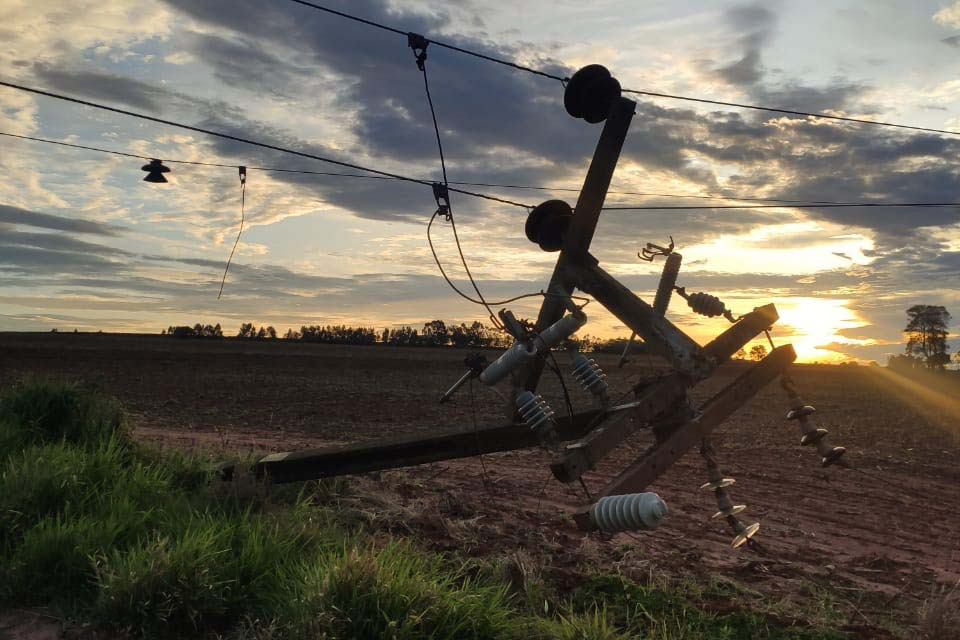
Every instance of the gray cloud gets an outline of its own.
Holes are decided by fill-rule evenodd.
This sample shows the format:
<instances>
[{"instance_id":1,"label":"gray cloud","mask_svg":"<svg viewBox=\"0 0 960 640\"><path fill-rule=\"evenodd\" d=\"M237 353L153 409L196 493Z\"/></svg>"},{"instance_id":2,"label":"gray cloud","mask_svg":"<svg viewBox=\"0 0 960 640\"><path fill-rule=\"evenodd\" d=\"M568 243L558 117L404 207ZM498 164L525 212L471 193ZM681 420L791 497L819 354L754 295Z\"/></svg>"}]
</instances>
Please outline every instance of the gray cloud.
<instances>
[{"instance_id":1,"label":"gray cloud","mask_svg":"<svg viewBox=\"0 0 960 640\"><path fill-rule=\"evenodd\" d=\"M128 77L92 71L70 70L52 67L45 63L36 63L33 68L34 74L50 87L88 98L107 99L136 108L143 109L156 113L162 111L164 103L169 97L170 93L147 83Z\"/></svg>"},{"instance_id":2,"label":"gray cloud","mask_svg":"<svg viewBox=\"0 0 960 640\"><path fill-rule=\"evenodd\" d=\"M741 59L728 65L720 67L715 70L716 75L729 84L737 86L753 85L760 81L763 76L763 70L761 62L759 50L751 49L745 53Z\"/></svg>"},{"instance_id":3,"label":"gray cloud","mask_svg":"<svg viewBox=\"0 0 960 640\"><path fill-rule=\"evenodd\" d=\"M126 230L122 227L91 221L65 217L32 211L8 205L0 204L0 223L5 223L79 233L109 236L115 236Z\"/></svg>"},{"instance_id":4,"label":"gray cloud","mask_svg":"<svg viewBox=\"0 0 960 640\"><path fill-rule=\"evenodd\" d=\"M767 6L760 4L751 4L732 7L723 14L728 23L737 35L736 45L744 52L739 60L714 70L714 75L731 85L743 87L750 87L758 83L765 76L761 58L762 48L769 40L774 31L777 20L776 14Z\"/></svg>"},{"instance_id":5,"label":"gray cloud","mask_svg":"<svg viewBox=\"0 0 960 640\"><path fill-rule=\"evenodd\" d=\"M238 106L194 97L100 69L79 68L73 59L32 68L45 86L154 112L175 109L204 126L282 146L378 166L429 179L438 177L437 152L422 82L404 38L286 4L282 9L249 0L164 0L184 14L213 28L204 33L175 33L173 45L190 51L218 80L233 89L269 95L291 110L290 124L249 120ZM721 191L714 166L723 163L728 195L847 201L869 199L920 201L960 199L959 142L928 135L830 123L755 112L712 112L640 101L622 157L674 183L679 180L711 192ZM125 297L148 296L172 311L260 315L261 310L310 302L341 315L371 302L435 299L444 294L443 283L435 276L372 274L341 278L314 277L272 265L234 264L228 283L229 301L213 304L223 262L191 258L140 257L58 235L0 231L5 282L29 282L70 292L112 293L118 306ZM427 63L452 179L485 182L579 184L601 128L570 120L562 109L559 84L431 46ZM799 283L796 276L736 275L700 272L687 274L688 285L706 290L775 290L780 295L841 295L837 291L867 289L888 299L857 309L865 316L883 323L891 294L954 287L960 266L956 252L930 238L930 228L953 228L960 220L957 209L826 209L809 211L810 218L871 231L876 243L870 267L847 267ZM871 112L862 102L869 87L842 77L817 88L764 72L763 53L777 27L777 15L764 4L739 6L726 13L734 56L704 67L745 91L754 102L812 111ZM598 256L622 261L647 240L662 242L672 233L683 246L792 219L789 212L740 210L605 212L595 245ZM395 183L277 173L276 177L301 188L305 196L349 209L362 218L423 222L434 207L428 187ZM459 34L446 12L454 9L414 10L399 8L383 0L340 2L350 11L421 33L442 32L450 42L500 57L526 59L561 76L573 70L522 45L499 45ZM524 213L454 195L454 204L465 226L495 237L504 252L529 247L520 230ZM340 150L311 142L294 133L297 114L323 102L323 118L340 125L358 141ZM75 233L116 235L120 228L0 206L0 222ZM223 140L210 140L211 152L252 164L318 169L316 163ZM530 291L530 282L482 280L481 285L502 296ZM511 191L502 194L532 204L556 195L572 201L576 194ZM629 285L648 292L656 285L656 276L627 277ZM609 201L678 204L678 200L617 196ZM778 239L781 247L817 240L806 236Z\"/></svg>"},{"instance_id":6,"label":"gray cloud","mask_svg":"<svg viewBox=\"0 0 960 640\"><path fill-rule=\"evenodd\" d=\"M65 251L104 256L123 256L128 257L134 255L127 251L99 244L87 242L75 239L66 234L18 232L0 227L0 246L23 246L58 251Z\"/></svg>"},{"instance_id":7,"label":"gray cloud","mask_svg":"<svg viewBox=\"0 0 960 640\"><path fill-rule=\"evenodd\" d=\"M104 275L124 270L124 266L98 254L46 249L25 245L5 245L0 253L0 273L28 275L32 287L34 278L40 275L67 273L80 273L92 275ZM21 281L20 286L25 284Z\"/></svg>"}]
</instances>

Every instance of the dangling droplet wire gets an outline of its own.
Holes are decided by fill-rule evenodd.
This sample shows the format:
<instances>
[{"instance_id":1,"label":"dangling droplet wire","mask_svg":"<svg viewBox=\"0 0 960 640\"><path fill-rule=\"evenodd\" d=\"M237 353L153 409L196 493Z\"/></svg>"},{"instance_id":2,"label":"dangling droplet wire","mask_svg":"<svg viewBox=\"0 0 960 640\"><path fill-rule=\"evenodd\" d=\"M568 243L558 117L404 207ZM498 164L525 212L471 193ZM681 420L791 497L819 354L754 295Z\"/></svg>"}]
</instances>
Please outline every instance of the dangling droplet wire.
<instances>
[{"instance_id":1,"label":"dangling droplet wire","mask_svg":"<svg viewBox=\"0 0 960 640\"><path fill-rule=\"evenodd\" d=\"M502 330L502 325L481 292L468 266L457 231L452 209L448 193L448 182L441 136L434 106L429 86L428 73L426 67L428 40L421 35L410 32L408 36L408 45L413 51L416 63L423 76L425 93L427 98L438 147L442 176L442 190L438 189L439 185L434 185L434 194L438 207L431 221L438 215L442 215L450 222L453 235L460 259L468 279L477 295L479 302L488 311L489 319L496 328ZM444 277L457 293L470 300L470 296L464 296L444 274ZM434 256L439 267L439 260L434 251ZM429 240L429 224L428 226L428 242Z\"/></svg>"},{"instance_id":2,"label":"dangling droplet wire","mask_svg":"<svg viewBox=\"0 0 960 640\"><path fill-rule=\"evenodd\" d=\"M242 233L245 219L245 198L246 176L246 166L238 167L241 187L241 217L239 231L232 249L227 261L220 288L218 295L218 300L221 298L223 291L227 274Z\"/></svg>"}]
</instances>

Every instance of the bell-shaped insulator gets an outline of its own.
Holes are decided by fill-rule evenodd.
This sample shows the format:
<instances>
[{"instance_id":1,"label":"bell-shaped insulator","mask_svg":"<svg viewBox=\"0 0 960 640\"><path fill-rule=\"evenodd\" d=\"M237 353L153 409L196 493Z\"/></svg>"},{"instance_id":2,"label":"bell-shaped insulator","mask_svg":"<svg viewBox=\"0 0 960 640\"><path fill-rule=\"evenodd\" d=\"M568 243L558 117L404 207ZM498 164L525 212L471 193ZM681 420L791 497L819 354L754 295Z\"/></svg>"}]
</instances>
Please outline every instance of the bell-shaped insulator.
<instances>
[{"instance_id":1,"label":"bell-shaped insulator","mask_svg":"<svg viewBox=\"0 0 960 640\"><path fill-rule=\"evenodd\" d=\"M167 183L167 180L163 174L171 171L169 170L171 169L163 165L161 160L157 159L153 159L151 162L143 166L142 170L148 173L146 177L145 175L144 181L155 183Z\"/></svg>"},{"instance_id":2,"label":"bell-shaped insulator","mask_svg":"<svg viewBox=\"0 0 960 640\"><path fill-rule=\"evenodd\" d=\"M573 215L573 211L569 204L561 200L549 200L535 207L528 216L525 226L525 232L528 239L537 244L545 251L552 252L559 251L562 246L564 236L568 228Z\"/></svg>"},{"instance_id":3,"label":"bell-shaped insulator","mask_svg":"<svg viewBox=\"0 0 960 640\"><path fill-rule=\"evenodd\" d=\"M614 102L621 94L621 85L603 65L594 64L583 67L574 74L567 83L564 95L564 105L568 113L575 118L581 118L590 123L598 123L605 120Z\"/></svg>"}]
</instances>

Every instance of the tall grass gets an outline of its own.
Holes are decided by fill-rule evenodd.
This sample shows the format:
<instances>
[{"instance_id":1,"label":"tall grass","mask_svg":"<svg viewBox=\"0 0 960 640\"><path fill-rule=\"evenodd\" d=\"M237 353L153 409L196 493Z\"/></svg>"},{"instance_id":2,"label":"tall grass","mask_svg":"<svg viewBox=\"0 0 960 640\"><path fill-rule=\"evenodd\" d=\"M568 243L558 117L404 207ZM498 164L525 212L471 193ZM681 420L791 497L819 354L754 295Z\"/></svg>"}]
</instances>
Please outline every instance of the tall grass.
<instances>
[{"instance_id":1,"label":"tall grass","mask_svg":"<svg viewBox=\"0 0 960 640\"><path fill-rule=\"evenodd\" d=\"M271 493L250 479L222 487L207 460L180 453L143 449L133 441L121 408L115 401L77 383L33 379L17 382L0 393L0 608L34 607L141 638L199 637L442 640L490 638L608 640L631 637L803 637L802 631L774 630L752 618L708 615L674 593L645 590L628 581L590 580L575 594L552 594L552 607L530 596L549 589L529 589L521 596L491 571L416 549L411 543L391 541L346 527L326 496L331 487Z\"/></svg>"}]
</instances>

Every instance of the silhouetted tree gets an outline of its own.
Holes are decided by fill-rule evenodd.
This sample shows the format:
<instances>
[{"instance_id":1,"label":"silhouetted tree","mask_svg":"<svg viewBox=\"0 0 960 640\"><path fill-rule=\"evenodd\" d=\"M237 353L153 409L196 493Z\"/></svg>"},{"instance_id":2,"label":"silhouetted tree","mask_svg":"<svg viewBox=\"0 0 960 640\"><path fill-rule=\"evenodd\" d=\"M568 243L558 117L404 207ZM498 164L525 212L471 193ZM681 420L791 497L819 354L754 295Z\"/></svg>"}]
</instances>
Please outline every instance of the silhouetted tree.
<instances>
[{"instance_id":1,"label":"silhouetted tree","mask_svg":"<svg viewBox=\"0 0 960 640\"><path fill-rule=\"evenodd\" d=\"M907 310L908 322L904 330L908 337L906 348L906 355L921 357L927 368L942 370L949 361L946 338L949 333L947 329L951 316L943 306L927 305L914 305Z\"/></svg>"},{"instance_id":2,"label":"silhouetted tree","mask_svg":"<svg viewBox=\"0 0 960 640\"><path fill-rule=\"evenodd\" d=\"M422 335L424 344L428 346L446 346L450 341L450 333L442 320L433 320L424 324Z\"/></svg>"},{"instance_id":3,"label":"silhouetted tree","mask_svg":"<svg viewBox=\"0 0 960 640\"><path fill-rule=\"evenodd\" d=\"M256 338L257 332L255 326L251 323L243 323L240 328L237 337L241 339L252 339Z\"/></svg>"},{"instance_id":4,"label":"silhouetted tree","mask_svg":"<svg viewBox=\"0 0 960 640\"><path fill-rule=\"evenodd\" d=\"M756 344L751 347L749 354L750 358L755 361L760 361L767 355L767 351L766 347L762 344Z\"/></svg>"},{"instance_id":5,"label":"silhouetted tree","mask_svg":"<svg viewBox=\"0 0 960 640\"><path fill-rule=\"evenodd\" d=\"M169 326L166 330L161 332L161 335L171 336L177 338L223 338L222 328L219 324L213 325L196 323L194 326Z\"/></svg>"}]
</instances>

